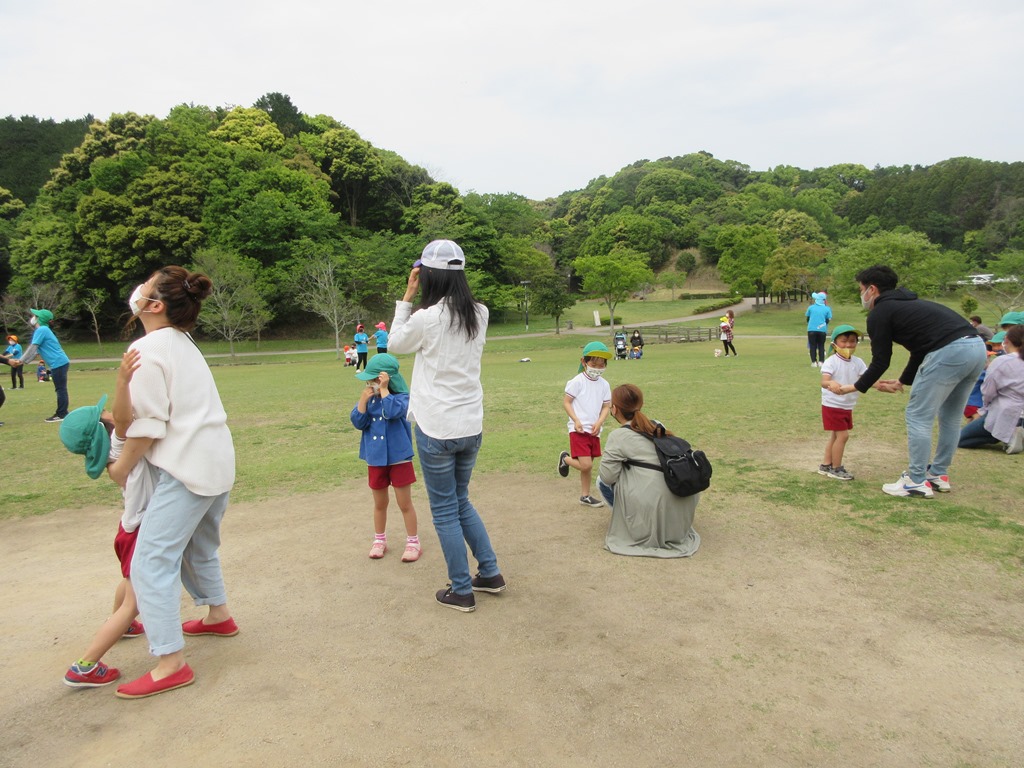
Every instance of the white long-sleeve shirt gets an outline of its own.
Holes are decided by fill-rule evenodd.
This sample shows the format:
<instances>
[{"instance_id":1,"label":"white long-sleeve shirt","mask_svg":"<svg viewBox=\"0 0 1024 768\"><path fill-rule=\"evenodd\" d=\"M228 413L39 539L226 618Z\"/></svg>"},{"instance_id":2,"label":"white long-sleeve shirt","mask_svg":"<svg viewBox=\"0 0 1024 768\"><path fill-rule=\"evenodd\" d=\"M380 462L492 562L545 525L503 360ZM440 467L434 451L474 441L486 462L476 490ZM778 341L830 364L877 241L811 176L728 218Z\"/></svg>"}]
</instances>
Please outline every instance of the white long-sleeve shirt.
<instances>
[{"instance_id":1,"label":"white long-sleeve shirt","mask_svg":"<svg viewBox=\"0 0 1024 768\"><path fill-rule=\"evenodd\" d=\"M412 303L398 300L389 338L389 352L396 354L416 353L410 389L409 419L414 421L426 435L439 439L451 439L481 434L483 425L483 391L480 379L481 359L489 316L487 308L478 303L479 328L475 338L467 339L463 330L452 327L452 317L443 301L412 313Z\"/></svg>"},{"instance_id":2,"label":"white long-sleeve shirt","mask_svg":"<svg viewBox=\"0 0 1024 768\"><path fill-rule=\"evenodd\" d=\"M223 406L210 369L197 346L186 334L171 326L148 333L130 346L140 351L140 366L133 376L130 386L134 418L126 436L154 439L145 458L154 466L163 469L197 495L214 496L230 490L235 479L235 453Z\"/></svg>"}]
</instances>

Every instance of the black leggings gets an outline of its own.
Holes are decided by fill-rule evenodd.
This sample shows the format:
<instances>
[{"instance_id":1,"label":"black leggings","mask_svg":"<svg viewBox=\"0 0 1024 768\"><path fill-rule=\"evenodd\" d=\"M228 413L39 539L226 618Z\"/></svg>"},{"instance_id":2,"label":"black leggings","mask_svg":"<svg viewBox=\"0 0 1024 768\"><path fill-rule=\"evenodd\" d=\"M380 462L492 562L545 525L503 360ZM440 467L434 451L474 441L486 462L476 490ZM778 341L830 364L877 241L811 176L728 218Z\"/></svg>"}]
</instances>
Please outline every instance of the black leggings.
<instances>
[{"instance_id":1,"label":"black leggings","mask_svg":"<svg viewBox=\"0 0 1024 768\"><path fill-rule=\"evenodd\" d=\"M730 349L735 357L738 353L733 345L732 341L722 340L723 347L725 352L725 355L728 356Z\"/></svg>"},{"instance_id":2,"label":"black leggings","mask_svg":"<svg viewBox=\"0 0 1024 768\"><path fill-rule=\"evenodd\" d=\"M808 346L811 362L825 362L825 343L827 334L824 332L812 331L808 331Z\"/></svg>"},{"instance_id":3,"label":"black leggings","mask_svg":"<svg viewBox=\"0 0 1024 768\"><path fill-rule=\"evenodd\" d=\"M367 364L367 352L358 352L357 355L358 358L356 364L357 372L361 366L364 371Z\"/></svg>"}]
</instances>

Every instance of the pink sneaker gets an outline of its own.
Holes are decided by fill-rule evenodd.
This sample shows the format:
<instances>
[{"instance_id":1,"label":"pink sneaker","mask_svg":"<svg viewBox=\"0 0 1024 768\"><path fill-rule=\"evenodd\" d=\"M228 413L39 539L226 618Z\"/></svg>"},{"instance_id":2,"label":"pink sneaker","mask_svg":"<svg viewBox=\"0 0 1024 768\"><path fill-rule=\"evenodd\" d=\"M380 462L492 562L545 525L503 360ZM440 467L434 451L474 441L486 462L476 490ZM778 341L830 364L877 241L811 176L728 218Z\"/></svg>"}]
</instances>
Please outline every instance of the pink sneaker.
<instances>
[{"instance_id":1,"label":"pink sneaker","mask_svg":"<svg viewBox=\"0 0 1024 768\"><path fill-rule=\"evenodd\" d=\"M371 548L369 555L370 559L378 559L382 558L387 550L387 546L385 542L380 540L375 540Z\"/></svg>"},{"instance_id":2,"label":"pink sneaker","mask_svg":"<svg viewBox=\"0 0 1024 768\"><path fill-rule=\"evenodd\" d=\"M421 547L419 544L407 543L401 561L407 563L416 561L420 558L421 552Z\"/></svg>"}]
</instances>

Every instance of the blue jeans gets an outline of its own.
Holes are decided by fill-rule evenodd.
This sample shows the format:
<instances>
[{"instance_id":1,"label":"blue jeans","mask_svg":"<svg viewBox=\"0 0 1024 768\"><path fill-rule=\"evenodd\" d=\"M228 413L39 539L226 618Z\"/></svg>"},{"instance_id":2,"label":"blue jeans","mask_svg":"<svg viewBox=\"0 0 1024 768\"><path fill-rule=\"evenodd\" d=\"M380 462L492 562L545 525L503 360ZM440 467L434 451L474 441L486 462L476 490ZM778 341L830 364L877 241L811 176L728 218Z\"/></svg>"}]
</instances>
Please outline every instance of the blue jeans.
<instances>
[{"instance_id":1,"label":"blue jeans","mask_svg":"<svg viewBox=\"0 0 1024 768\"><path fill-rule=\"evenodd\" d=\"M926 355L915 377L905 414L908 437L909 466L907 472L914 483L924 483L928 464L933 475L946 475L959 441L963 410L974 384L985 365L986 355L984 343L978 336L954 340L945 346ZM938 436L934 456L930 458L933 425L938 419Z\"/></svg>"},{"instance_id":2,"label":"blue jeans","mask_svg":"<svg viewBox=\"0 0 1024 768\"><path fill-rule=\"evenodd\" d=\"M69 363L51 370L51 378L53 382L56 393L56 408L55 415L60 416L62 418L68 415L69 409L69 398L67 386L68 377Z\"/></svg>"},{"instance_id":3,"label":"blue jeans","mask_svg":"<svg viewBox=\"0 0 1024 768\"><path fill-rule=\"evenodd\" d=\"M479 575L486 578L497 576L500 572L484 523L469 499L468 489L472 473L482 441L482 434L452 439L436 439L428 436L417 426L415 430L417 450L423 478L429 500L433 522L444 555L453 592L464 595L472 592L469 564L466 548L467 543L479 565Z\"/></svg>"},{"instance_id":4,"label":"blue jeans","mask_svg":"<svg viewBox=\"0 0 1024 768\"><path fill-rule=\"evenodd\" d=\"M1000 442L998 439L991 435L984 426L985 417L979 417L963 426L961 430L958 447L963 448L975 448Z\"/></svg>"},{"instance_id":5,"label":"blue jeans","mask_svg":"<svg viewBox=\"0 0 1024 768\"><path fill-rule=\"evenodd\" d=\"M131 567L131 577L152 655L163 656L180 650L185 646L181 627L180 590L183 584L197 605L225 605L227 600L219 559L220 525L228 503L228 492L215 496L198 496L165 471L160 469L158 482L141 523Z\"/></svg>"},{"instance_id":6,"label":"blue jeans","mask_svg":"<svg viewBox=\"0 0 1024 768\"><path fill-rule=\"evenodd\" d=\"M599 477L598 480L597 485L601 494L609 508L613 507L614 501L614 486L606 485Z\"/></svg>"}]
</instances>

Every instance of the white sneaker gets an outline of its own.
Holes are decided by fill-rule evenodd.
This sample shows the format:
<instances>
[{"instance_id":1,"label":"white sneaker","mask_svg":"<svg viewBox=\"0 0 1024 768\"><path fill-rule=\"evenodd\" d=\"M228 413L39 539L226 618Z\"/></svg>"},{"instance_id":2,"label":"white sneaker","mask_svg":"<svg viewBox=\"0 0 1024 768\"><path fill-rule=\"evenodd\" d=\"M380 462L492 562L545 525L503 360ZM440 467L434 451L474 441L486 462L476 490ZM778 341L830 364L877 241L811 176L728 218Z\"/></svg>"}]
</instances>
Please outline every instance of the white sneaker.
<instances>
[{"instance_id":1,"label":"white sneaker","mask_svg":"<svg viewBox=\"0 0 1024 768\"><path fill-rule=\"evenodd\" d=\"M1007 445L1006 452L1008 454L1018 454L1024 452L1024 427L1020 426L1017 426L1011 439Z\"/></svg>"},{"instance_id":2,"label":"white sneaker","mask_svg":"<svg viewBox=\"0 0 1024 768\"><path fill-rule=\"evenodd\" d=\"M926 483L931 486L934 491L942 493L946 493L951 491L951 486L948 475L935 475L930 472L926 472Z\"/></svg>"},{"instance_id":3,"label":"white sneaker","mask_svg":"<svg viewBox=\"0 0 1024 768\"><path fill-rule=\"evenodd\" d=\"M934 494L932 488L927 481L919 484L915 483L911 480L905 471L897 482L883 485L882 490L887 494L900 497L912 497L933 498Z\"/></svg>"}]
</instances>

